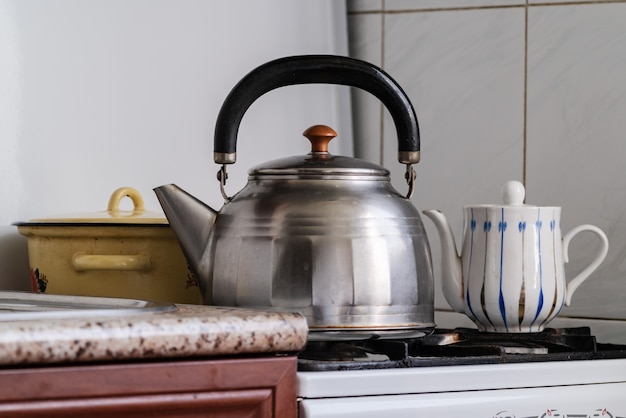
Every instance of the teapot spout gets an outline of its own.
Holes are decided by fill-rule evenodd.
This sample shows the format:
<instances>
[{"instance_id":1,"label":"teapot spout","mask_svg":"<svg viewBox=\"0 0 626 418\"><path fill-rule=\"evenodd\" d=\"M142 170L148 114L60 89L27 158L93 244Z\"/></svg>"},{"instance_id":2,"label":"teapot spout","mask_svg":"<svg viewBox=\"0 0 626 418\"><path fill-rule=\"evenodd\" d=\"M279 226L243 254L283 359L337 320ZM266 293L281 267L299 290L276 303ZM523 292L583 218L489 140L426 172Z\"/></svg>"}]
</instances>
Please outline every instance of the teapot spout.
<instances>
[{"instance_id":1,"label":"teapot spout","mask_svg":"<svg viewBox=\"0 0 626 418\"><path fill-rule=\"evenodd\" d=\"M457 312L464 313L465 309L465 303L463 293L463 288L462 267L461 258L457 252L455 241L452 229L443 213L438 210L426 210L422 213L432 220L436 228L440 238L441 248L441 272L443 293L450 306Z\"/></svg>"},{"instance_id":2,"label":"teapot spout","mask_svg":"<svg viewBox=\"0 0 626 418\"><path fill-rule=\"evenodd\" d=\"M208 295L206 291L211 289L209 285L211 279L212 263L207 251L213 231L213 225L218 213L213 209L174 184L170 184L155 188L154 191L184 254L191 270L196 276L200 288L206 303Z\"/></svg>"}]
</instances>

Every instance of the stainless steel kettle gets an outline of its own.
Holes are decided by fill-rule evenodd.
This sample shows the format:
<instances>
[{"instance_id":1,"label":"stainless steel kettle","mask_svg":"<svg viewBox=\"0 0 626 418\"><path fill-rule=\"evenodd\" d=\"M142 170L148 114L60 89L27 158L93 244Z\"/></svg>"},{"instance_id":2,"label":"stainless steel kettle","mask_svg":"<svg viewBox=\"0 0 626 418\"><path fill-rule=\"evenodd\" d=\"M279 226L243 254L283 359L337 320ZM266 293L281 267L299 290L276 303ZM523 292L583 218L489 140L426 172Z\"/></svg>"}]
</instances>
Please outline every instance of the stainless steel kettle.
<instances>
[{"instance_id":1,"label":"stainless steel kettle","mask_svg":"<svg viewBox=\"0 0 626 418\"><path fill-rule=\"evenodd\" d=\"M409 200L415 177L412 165L419 160L419 133L416 115L408 97L391 77L374 65L352 58L323 55L285 57L265 64L253 70L234 87L221 108L215 127L214 159L221 167L217 176L226 202L218 213L174 185L160 186L155 192L190 264L199 281L206 304L248 307L282 311L297 311L306 316L312 332L374 331L378 333L396 333L402 330L426 330L434 327L433 278L429 243L418 211ZM343 84L364 89L380 99L392 114L398 134L398 160L407 166L408 193L405 197L391 186L388 170L366 161L328 154L328 142L337 134L326 126L314 126L304 133L313 144L309 155L283 158L250 169L247 186L230 198L224 190L227 176L226 166L235 162L238 129L244 113L258 97L278 87L309 83Z\"/></svg>"}]
</instances>

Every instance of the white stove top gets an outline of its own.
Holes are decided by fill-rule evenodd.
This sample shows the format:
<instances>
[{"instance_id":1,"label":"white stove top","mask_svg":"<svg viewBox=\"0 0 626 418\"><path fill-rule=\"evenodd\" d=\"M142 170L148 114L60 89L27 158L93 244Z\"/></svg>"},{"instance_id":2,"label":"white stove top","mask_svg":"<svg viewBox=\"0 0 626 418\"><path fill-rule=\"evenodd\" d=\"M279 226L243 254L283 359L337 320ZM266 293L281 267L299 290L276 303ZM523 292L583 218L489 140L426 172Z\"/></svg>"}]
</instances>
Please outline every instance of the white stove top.
<instances>
[{"instance_id":1,"label":"white stove top","mask_svg":"<svg viewBox=\"0 0 626 418\"><path fill-rule=\"evenodd\" d=\"M613 359L609 360L593 360L525 363L450 366L348 371L298 372L299 383L298 396L305 398L318 398L405 394L410 393L428 393L470 391L512 388L523 388L618 383L626 382L626 359Z\"/></svg>"},{"instance_id":2,"label":"white stove top","mask_svg":"<svg viewBox=\"0 0 626 418\"><path fill-rule=\"evenodd\" d=\"M430 367L372 370L307 372L298 372L301 418L322 417L378 417L386 415L396 418L426 416L463 417L574 417L578 418L600 416L626 418L626 359L606 360L593 360Z\"/></svg>"},{"instance_id":3,"label":"white stove top","mask_svg":"<svg viewBox=\"0 0 626 418\"><path fill-rule=\"evenodd\" d=\"M409 368L384 368L365 370L298 371L299 418L330 418L351 417L366 418L445 417L532 418L555 417L582 418L593 417L626 418L626 357L623 345L611 346L603 345L602 349L613 350L612 355L590 359L572 359L575 354L558 357L558 361L538 361L510 362L506 359L490 364L473 364L434 366L427 364Z\"/></svg>"}]
</instances>

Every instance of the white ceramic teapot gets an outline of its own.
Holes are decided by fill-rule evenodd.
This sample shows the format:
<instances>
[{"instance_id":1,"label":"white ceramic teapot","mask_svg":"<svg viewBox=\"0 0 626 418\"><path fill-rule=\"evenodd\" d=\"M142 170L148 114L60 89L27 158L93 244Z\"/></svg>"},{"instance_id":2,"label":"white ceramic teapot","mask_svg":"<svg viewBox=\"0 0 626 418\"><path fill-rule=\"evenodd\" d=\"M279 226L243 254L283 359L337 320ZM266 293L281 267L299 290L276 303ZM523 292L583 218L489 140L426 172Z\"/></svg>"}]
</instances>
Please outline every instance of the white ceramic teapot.
<instances>
[{"instance_id":1,"label":"white ceramic teapot","mask_svg":"<svg viewBox=\"0 0 626 418\"><path fill-rule=\"evenodd\" d=\"M502 190L504 204L469 206L464 207L464 234L461 256L457 255L455 242L451 228L443 214L436 210L428 210L423 213L434 222L441 239L442 253L442 284L444 295L453 309L468 316L481 331L515 333L538 332L559 313L564 304L569 306L573 293L598 267L608 253L608 239L602 230L592 225L581 225L571 230L561 238L560 216L562 208L523 205L525 193L523 184L513 181L505 184ZM601 247L591 263L573 279L566 281L564 273L564 263L568 262L568 244L576 234L586 230L595 233L601 241Z\"/></svg>"}]
</instances>

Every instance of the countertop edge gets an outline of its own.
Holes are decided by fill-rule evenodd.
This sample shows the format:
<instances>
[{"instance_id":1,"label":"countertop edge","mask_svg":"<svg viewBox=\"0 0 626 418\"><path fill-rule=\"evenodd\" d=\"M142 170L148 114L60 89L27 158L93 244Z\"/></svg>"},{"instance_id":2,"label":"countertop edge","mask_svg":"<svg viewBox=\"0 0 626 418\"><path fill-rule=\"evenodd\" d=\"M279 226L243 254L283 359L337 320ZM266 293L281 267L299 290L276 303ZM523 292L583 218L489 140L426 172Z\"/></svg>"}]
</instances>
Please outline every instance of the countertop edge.
<instances>
[{"instance_id":1,"label":"countertop edge","mask_svg":"<svg viewBox=\"0 0 626 418\"><path fill-rule=\"evenodd\" d=\"M125 317L79 318L67 320L0 322L0 365L66 363L142 359L232 355L257 353L261 354L298 352L306 345L308 330L306 319L298 313L284 313L235 308L192 305L179 305L176 311L163 313L134 315Z\"/></svg>"}]
</instances>

